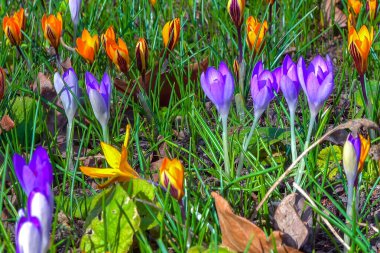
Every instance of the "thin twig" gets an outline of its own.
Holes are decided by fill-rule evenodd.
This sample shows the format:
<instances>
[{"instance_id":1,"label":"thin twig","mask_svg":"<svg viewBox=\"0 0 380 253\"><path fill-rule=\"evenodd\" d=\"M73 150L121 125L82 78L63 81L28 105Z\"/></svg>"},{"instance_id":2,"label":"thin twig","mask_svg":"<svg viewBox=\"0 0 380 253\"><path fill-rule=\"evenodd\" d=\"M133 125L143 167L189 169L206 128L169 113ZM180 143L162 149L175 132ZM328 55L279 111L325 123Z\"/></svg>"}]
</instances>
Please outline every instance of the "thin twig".
<instances>
[{"instance_id":1,"label":"thin twig","mask_svg":"<svg viewBox=\"0 0 380 253\"><path fill-rule=\"evenodd\" d=\"M344 247L348 250L350 250L350 246L345 243L343 239L339 236L338 232L336 231L328 220L322 216L320 216L322 220L327 226L335 237L336 237L339 242L341 242ZM317 206L315 203L308 195L299 185L294 182L292 187L299 191L302 196L309 201L310 204L315 208L317 208Z\"/></svg>"},{"instance_id":2,"label":"thin twig","mask_svg":"<svg viewBox=\"0 0 380 253\"><path fill-rule=\"evenodd\" d=\"M271 194L282 181L290 174L292 170L303 158L305 156L313 149L319 144L332 134L337 131L345 129L350 129L355 132L356 130L356 133L358 129L363 126L367 128L372 128L376 130L379 130L379 126L374 122L367 119L356 119L347 122L336 127L331 130L324 135L318 140L316 141L299 156L285 171L277 180L268 191L264 197L258 205L256 209L256 212L261 208L264 203L269 197Z\"/></svg>"},{"instance_id":3,"label":"thin twig","mask_svg":"<svg viewBox=\"0 0 380 253\"><path fill-rule=\"evenodd\" d=\"M75 52L75 48L71 47L65 43L62 37L61 36L60 41L61 45L65 48L70 51Z\"/></svg>"}]
</instances>

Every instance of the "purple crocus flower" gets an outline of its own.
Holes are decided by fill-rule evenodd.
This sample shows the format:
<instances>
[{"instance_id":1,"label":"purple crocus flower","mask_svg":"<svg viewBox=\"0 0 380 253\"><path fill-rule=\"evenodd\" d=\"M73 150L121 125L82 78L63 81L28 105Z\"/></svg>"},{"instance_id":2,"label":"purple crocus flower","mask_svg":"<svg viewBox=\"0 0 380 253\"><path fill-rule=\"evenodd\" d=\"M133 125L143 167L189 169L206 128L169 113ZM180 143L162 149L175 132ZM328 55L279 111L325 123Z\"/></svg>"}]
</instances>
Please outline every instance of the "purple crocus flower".
<instances>
[{"instance_id":1,"label":"purple crocus flower","mask_svg":"<svg viewBox=\"0 0 380 253\"><path fill-rule=\"evenodd\" d=\"M18 154L14 154L13 158L13 162L16 176L22 188L27 196L36 188L40 188L44 187L45 194L47 194L53 181L53 170L47 151L42 147L40 146L36 148L33 154L29 164L27 164L24 158Z\"/></svg>"},{"instance_id":2,"label":"purple crocus flower","mask_svg":"<svg viewBox=\"0 0 380 253\"><path fill-rule=\"evenodd\" d=\"M353 185L357 175L359 160L360 162L361 148L361 141L359 136L354 137L351 133L348 136L343 149L343 165L347 178L348 183Z\"/></svg>"},{"instance_id":3,"label":"purple crocus flower","mask_svg":"<svg viewBox=\"0 0 380 253\"><path fill-rule=\"evenodd\" d=\"M275 96L274 91L278 92L279 87L273 75L269 70L265 70L261 61L259 61L255 66L252 73L251 82L250 80L251 88L251 94L253 99L254 109L254 114L255 118L259 118L266 109L271 101Z\"/></svg>"},{"instance_id":4,"label":"purple crocus flower","mask_svg":"<svg viewBox=\"0 0 380 253\"><path fill-rule=\"evenodd\" d=\"M229 112L230 107L234 92L234 79L225 62L221 62L218 70L214 67L208 67L206 71L201 74L201 85L206 95L213 103L216 107L219 113L223 117L227 117Z\"/></svg>"},{"instance_id":5,"label":"purple crocus flower","mask_svg":"<svg viewBox=\"0 0 380 253\"><path fill-rule=\"evenodd\" d=\"M295 63L294 63L289 55L286 55L284 59L283 64L275 70L273 71L276 81L279 85L284 96L288 104L290 110L295 110L298 101L298 97L300 90L300 84L298 78L297 71L297 67Z\"/></svg>"},{"instance_id":6,"label":"purple crocus flower","mask_svg":"<svg viewBox=\"0 0 380 253\"><path fill-rule=\"evenodd\" d=\"M27 212L27 216L23 210L19 211L19 219L16 225L16 246L17 252L41 252L43 253L48 251L51 225L54 206L54 200L51 186L53 179L53 170L47 153L45 149L41 147L37 147L33 154L28 166L25 161L20 155L16 154L13 157L15 173L23 189L28 197Z\"/></svg>"},{"instance_id":7,"label":"purple crocus flower","mask_svg":"<svg viewBox=\"0 0 380 253\"><path fill-rule=\"evenodd\" d=\"M70 7L71 18L75 26L77 26L79 22L79 17L81 4L81 0L69 0L69 9Z\"/></svg>"},{"instance_id":8,"label":"purple crocus flower","mask_svg":"<svg viewBox=\"0 0 380 253\"><path fill-rule=\"evenodd\" d=\"M101 79L100 85L97 80L90 72L86 72L85 76L85 80L87 91L89 98L91 104L95 115L97 119L103 127L107 126L110 115L110 111L111 89L111 81L107 73L104 73L102 80Z\"/></svg>"},{"instance_id":9,"label":"purple crocus flower","mask_svg":"<svg viewBox=\"0 0 380 253\"><path fill-rule=\"evenodd\" d=\"M325 60L318 54L312 61L307 69L303 58L301 57L298 62L297 67L297 72L299 81L307 97L310 110L311 110L312 115L316 115L332 92L334 87L334 80L333 65L329 56L327 55Z\"/></svg>"},{"instance_id":10,"label":"purple crocus flower","mask_svg":"<svg viewBox=\"0 0 380 253\"><path fill-rule=\"evenodd\" d=\"M69 124L71 124L75 115L77 108L77 99L79 95L78 80L77 76L73 68L69 68L62 76L57 72L55 73L54 78L54 86L57 93L59 95L65 111L65 113L68 119Z\"/></svg>"}]
</instances>

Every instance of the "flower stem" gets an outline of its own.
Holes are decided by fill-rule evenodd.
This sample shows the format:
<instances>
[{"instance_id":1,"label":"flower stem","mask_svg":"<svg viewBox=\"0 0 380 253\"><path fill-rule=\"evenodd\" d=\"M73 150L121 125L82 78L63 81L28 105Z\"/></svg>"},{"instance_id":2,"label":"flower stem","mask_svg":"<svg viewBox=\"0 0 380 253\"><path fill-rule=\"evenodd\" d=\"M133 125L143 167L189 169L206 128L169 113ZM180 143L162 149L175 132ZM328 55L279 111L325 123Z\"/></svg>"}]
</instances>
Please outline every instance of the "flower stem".
<instances>
[{"instance_id":1,"label":"flower stem","mask_svg":"<svg viewBox=\"0 0 380 253\"><path fill-rule=\"evenodd\" d=\"M242 169L243 168L244 160L245 157L244 154L246 151L250 142L259 119L261 115L262 114L255 116L249 133L248 135L249 136L245 138L243 144L243 149L240 155L240 156L236 177L239 177Z\"/></svg>"},{"instance_id":2,"label":"flower stem","mask_svg":"<svg viewBox=\"0 0 380 253\"><path fill-rule=\"evenodd\" d=\"M347 207L346 211L347 215L346 223L349 228L351 228L351 226L350 222L353 222L352 217L353 219L353 210L354 206L353 204L354 190L354 186L352 183L348 182L347 188L348 186L347 201ZM346 233L344 236L344 242L348 245L350 245L350 238ZM345 252L349 252L346 250L345 248Z\"/></svg>"},{"instance_id":3,"label":"flower stem","mask_svg":"<svg viewBox=\"0 0 380 253\"><path fill-rule=\"evenodd\" d=\"M294 162L296 160L297 156L296 142L295 129L295 108L290 108L290 118L291 136L291 144L292 162Z\"/></svg>"},{"instance_id":4,"label":"flower stem","mask_svg":"<svg viewBox=\"0 0 380 253\"><path fill-rule=\"evenodd\" d=\"M367 95L365 83L364 74L363 75L359 75L359 79L361 84L362 92L364 99L366 105L367 105L368 107L369 103Z\"/></svg>"},{"instance_id":5,"label":"flower stem","mask_svg":"<svg viewBox=\"0 0 380 253\"><path fill-rule=\"evenodd\" d=\"M109 130L107 124L103 126L102 127L103 137L103 141L108 144L109 144Z\"/></svg>"},{"instance_id":6,"label":"flower stem","mask_svg":"<svg viewBox=\"0 0 380 253\"><path fill-rule=\"evenodd\" d=\"M315 122L316 118L316 114L312 113L311 114L308 132L306 140L304 146L304 150L306 150L307 149L309 145L312 132ZM298 169L295 179L295 181L297 185L301 185L300 183L303 175L305 166L306 158L302 160L299 168Z\"/></svg>"},{"instance_id":7,"label":"flower stem","mask_svg":"<svg viewBox=\"0 0 380 253\"><path fill-rule=\"evenodd\" d=\"M241 26L237 26L236 28L237 28L238 43L239 53L239 63L241 63L243 58L243 52L242 39L241 30Z\"/></svg>"},{"instance_id":8,"label":"flower stem","mask_svg":"<svg viewBox=\"0 0 380 253\"><path fill-rule=\"evenodd\" d=\"M16 48L19 53L21 56L26 62L29 70L31 70L31 64L29 60L25 54L22 50L19 45L16 45Z\"/></svg>"},{"instance_id":9,"label":"flower stem","mask_svg":"<svg viewBox=\"0 0 380 253\"><path fill-rule=\"evenodd\" d=\"M66 142L66 168L72 170L74 169L72 158L73 156L73 144L72 146L73 138L73 126L74 124L72 120L69 120L67 125Z\"/></svg>"},{"instance_id":10,"label":"flower stem","mask_svg":"<svg viewBox=\"0 0 380 253\"><path fill-rule=\"evenodd\" d=\"M230 163L228 151L228 129L227 125L228 113L227 115L223 115L221 116L222 122L223 131L222 133L223 145L224 155L224 159L225 171L228 176L230 175Z\"/></svg>"}]
</instances>

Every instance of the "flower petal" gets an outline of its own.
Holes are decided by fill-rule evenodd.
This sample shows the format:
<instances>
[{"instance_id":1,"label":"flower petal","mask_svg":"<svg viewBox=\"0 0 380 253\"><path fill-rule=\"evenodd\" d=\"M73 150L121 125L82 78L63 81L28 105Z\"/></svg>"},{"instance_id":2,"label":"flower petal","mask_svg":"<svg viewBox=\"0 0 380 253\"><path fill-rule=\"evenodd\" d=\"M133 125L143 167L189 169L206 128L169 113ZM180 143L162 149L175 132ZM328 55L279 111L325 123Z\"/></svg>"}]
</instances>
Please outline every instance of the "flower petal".
<instances>
[{"instance_id":1,"label":"flower petal","mask_svg":"<svg viewBox=\"0 0 380 253\"><path fill-rule=\"evenodd\" d=\"M101 142L101 146L105 157L107 161L107 162L111 168L119 170L119 168L121 160L121 155L119 151L117 149L110 145L103 142Z\"/></svg>"}]
</instances>

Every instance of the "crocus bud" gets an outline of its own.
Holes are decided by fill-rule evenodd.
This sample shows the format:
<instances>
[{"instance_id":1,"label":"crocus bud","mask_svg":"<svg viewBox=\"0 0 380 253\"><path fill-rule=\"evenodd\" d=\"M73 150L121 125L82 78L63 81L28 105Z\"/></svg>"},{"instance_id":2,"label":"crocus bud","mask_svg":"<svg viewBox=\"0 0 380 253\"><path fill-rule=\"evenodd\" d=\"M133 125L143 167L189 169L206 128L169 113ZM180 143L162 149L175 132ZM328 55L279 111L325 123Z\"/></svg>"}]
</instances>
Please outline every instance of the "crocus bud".
<instances>
[{"instance_id":1,"label":"crocus bud","mask_svg":"<svg viewBox=\"0 0 380 253\"><path fill-rule=\"evenodd\" d=\"M348 0L348 9L350 13L353 13L356 17L359 14L363 4L362 5L361 0Z\"/></svg>"},{"instance_id":2,"label":"crocus bud","mask_svg":"<svg viewBox=\"0 0 380 253\"><path fill-rule=\"evenodd\" d=\"M224 62L220 62L219 69L212 67L208 67L206 71L201 74L201 85L206 95L213 103L216 107L218 111L221 116L227 116L229 112L230 105L233 97L234 91L234 79L226 64Z\"/></svg>"},{"instance_id":3,"label":"crocus bud","mask_svg":"<svg viewBox=\"0 0 380 253\"><path fill-rule=\"evenodd\" d=\"M130 64L129 54L127 46L124 41L120 38L118 38L118 44L113 40L107 40L106 43L106 51L108 56L117 67L119 70L125 74L127 74L129 70L129 62Z\"/></svg>"},{"instance_id":4,"label":"crocus bud","mask_svg":"<svg viewBox=\"0 0 380 253\"><path fill-rule=\"evenodd\" d=\"M52 185L53 179L53 168L50 162L48 154L44 148L39 146L35 150L33 154L29 164L27 164L24 158L18 154L14 154L13 159L14 168L16 176L22 188L27 196L36 188L42 189L42 186L46 186L47 183L48 186Z\"/></svg>"},{"instance_id":5,"label":"crocus bud","mask_svg":"<svg viewBox=\"0 0 380 253\"><path fill-rule=\"evenodd\" d=\"M116 41L116 36L114 30L112 26L110 26L106 31L105 33L101 35L101 40L102 44L106 46L107 41Z\"/></svg>"},{"instance_id":6,"label":"crocus bud","mask_svg":"<svg viewBox=\"0 0 380 253\"><path fill-rule=\"evenodd\" d=\"M227 10L235 26L240 28L242 24L244 18L245 0L229 0L227 6Z\"/></svg>"},{"instance_id":7,"label":"crocus bud","mask_svg":"<svg viewBox=\"0 0 380 253\"><path fill-rule=\"evenodd\" d=\"M358 175L362 172L364 165L364 163L367 157L370 150L370 139L369 135L367 139L360 134L359 136L360 138L361 146L361 150L359 163L358 168Z\"/></svg>"},{"instance_id":8,"label":"crocus bud","mask_svg":"<svg viewBox=\"0 0 380 253\"><path fill-rule=\"evenodd\" d=\"M77 108L77 101L79 93L78 80L76 74L72 68L70 68L63 74L62 78L58 72L55 73L54 78L54 86L57 93L60 97L62 103L69 123L71 124L75 115Z\"/></svg>"},{"instance_id":9,"label":"crocus bud","mask_svg":"<svg viewBox=\"0 0 380 253\"><path fill-rule=\"evenodd\" d=\"M93 63L95 59L95 55L96 55L99 49L99 40L98 35L91 36L89 32L85 29L84 29L82 33L82 36L76 40L76 46L77 44L76 50L80 56L81 55L89 64Z\"/></svg>"},{"instance_id":10,"label":"crocus bud","mask_svg":"<svg viewBox=\"0 0 380 253\"><path fill-rule=\"evenodd\" d=\"M233 68L235 75L237 79L238 81L239 79L239 68L240 70L239 66L239 63L237 59L234 60Z\"/></svg>"},{"instance_id":11,"label":"crocus bud","mask_svg":"<svg viewBox=\"0 0 380 253\"><path fill-rule=\"evenodd\" d=\"M154 7L156 6L156 2L158 1L155 0L149 0L150 4Z\"/></svg>"},{"instance_id":12,"label":"crocus bud","mask_svg":"<svg viewBox=\"0 0 380 253\"><path fill-rule=\"evenodd\" d=\"M378 5L378 1L376 0L367 0L366 5L366 9L369 15L370 20L372 21L376 19L376 14Z\"/></svg>"},{"instance_id":13,"label":"crocus bud","mask_svg":"<svg viewBox=\"0 0 380 253\"><path fill-rule=\"evenodd\" d=\"M11 17L5 16L3 20L3 30L11 45L20 45L23 37L22 32L25 28L25 18L24 9L22 8Z\"/></svg>"},{"instance_id":14,"label":"crocus bud","mask_svg":"<svg viewBox=\"0 0 380 253\"><path fill-rule=\"evenodd\" d=\"M253 101L254 107L254 114L256 118L260 117L266 109L271 101L275 97L274 91L279 92L279 87L272 73L268 70L264 70L263 65L260 60L255 66L253 70L252 75L250 82L251 88L251 93Z\"/></svg>"},{"instance_id":15,"label":"crocus bud","mask_svg":"<svg viewBox=\"0 0 380 253\"><path fill-rule=\"evenodd\" d=\"M139 71L140 71L141 75L143 75L146 73L149 55L149 52L147 43L145 39L144 38L140 38L137 43L135 51L136 57L137 66Z\"/></svg>"},{"instance_id":16,"label":"crocus bud","mask_svg":"<svg viewBox=\"0 0 380 253\"><path fill-rule=\"evenodd\" d=\"M361 154L361 144L359 136L355 137L351 134L349 134L343 148L343 165L347 179L348 183L351 185L353 185L355 181L357 174L358 170L358 166Z\"/></svg>"},{"instance_id":17,"label":"crocus bud","mask_svg":"<svg viewBox=\"0 0 380 253\"><path fill-rule=\"evenodd\" d=\"M184 179L184 170L183 166L179 160L175 159L171 160L165 157L160 168L159 173L160 181L161 185L167 189L168 189L170 184L170 194L175 198L180 201L184 195L183 183Z\"/></svg>"},{"instance_id":18,"label":"crocus bud","mask_svg":"<svg viewBox=\"0 0 380 253\"><path fill-rule=\"evenodd\" d=\"M282 66L278 67L273 73L277 83L279 84L282 92L288 104L290 110L295 110L298 101L298 97L301 87L298 79L297 70L297 65L294 63L289 55L285 56Z\"/></svg>"},{"instance_id":19,"label":"crocus bud","mask_svg":"<svg viewBox=\"0 0 380 253\"><path fill-rule=\"evenodd\" d=\"M351 26L349 30L348 39L348 48L350 53L353 58L355 66L360 76L364 75L367 69L368 63L368 58L371 46L372 46L374 36L373 27L371 27L370 32L364 24L359 31L358 33L355 28Z\"/></svg>"},{"instance_id":20,"label":"crocus bud","mask_svg":"<svg viewBox=\"0 0 380 253\"><path fill-rule=\"evenodd\" d=\"M86 72L85 76L85 80L87 92L91 104L96 118L102 126L102 127L106 127L108 123L110 116L110 111L111 89L111 81L107 73L104 73L102 80L101 79L100 85L97 80L90 72Z\"/></svg>"},{"instance_id":21,"label":"crocus bud","mask_svg":"<svg viewBox=\"0 0 380 253\"><path fill-rule=\"evenodd\" d=\"M180 30L180 20L179 18L175 18L174 20L167 22L163 28L162 33L163 40L165 47L166 47L170 50L173 50L175 46L179 40Z\"/></svg>"},{"instance_id":22,"label":"crocus bud","mask_svg":"<svg viewBox=\"0 0 380 253\"><path fill-rule=\"evenodd\" d=\"M60 38L62 34L62 18L60 13L58 13L57 16L52 15L46 16L46 14L45 13L42 19L42 29L44 33L45 38L50 42L51 46L55 48L57 51L60 42Z\"/></svg>"},{"instance_id":23,"label":"crocus bud","mask_svg":"<svg viewBox=\"0 0 380 253\"><path fill-rule=\"evenodd\" d=\"M256 54L259 54L263 48L265 43L264 38L265 40L265 35L268 30L268 25L266 20L262 23L261 23L255 18L251 16L247 19L246 24L247 36L246 40L250 50L254 50Z\"/></svg>"},{"instance_id":24,"label":"crocus bud","mask_svg":"<svg viewBox=\"0 0 380 253\"><path fill-rule=\"evenodd\" d=\"M39 253L43 252L42 249L42 237L41 226L39 220L35 217L29 217L21 216L18 221L16 225L16 236L15 240L16 246L16 252L27 252L31 253L34 252Z\"/></svg>"},{"instance_id":25,"label":"crocus bud","mask_svg":"<svg viewBox=\"0 0 380 253\"><path fill-rule=\"evenodd\" d=\"M297 70L298 78L302 88L305 93L307 97L310 110L312 115L317 115L319 111L322 107L324 103L333 91L334 85L334 76L333 65L329 56L327 55L325 60L319 55L315 57L307 68L303 58L301 57L298 62L297 66Z\"/></svg>"},{"instance_id":26,"label":"crocus bud","mask_svg":"<svg viewBox=\"0 0 380 253\"><path fill-rule=\"evenodd\" d=\"M3 68L0 68L0 100L3 99L5 91L6 77L6 76L5 72Z\"/></svg>"},{"instance_id":27,"label":"crocus bud","mask_svg":"<svg viewBox=\"0 0 380 253\"><path fill-rule=\"evenodd\" d=\"M81 0L69 0L69 5L71 16L72 22L77 26L79 22L80 12L81 4Z\"/></svg>"}]
</instances>

